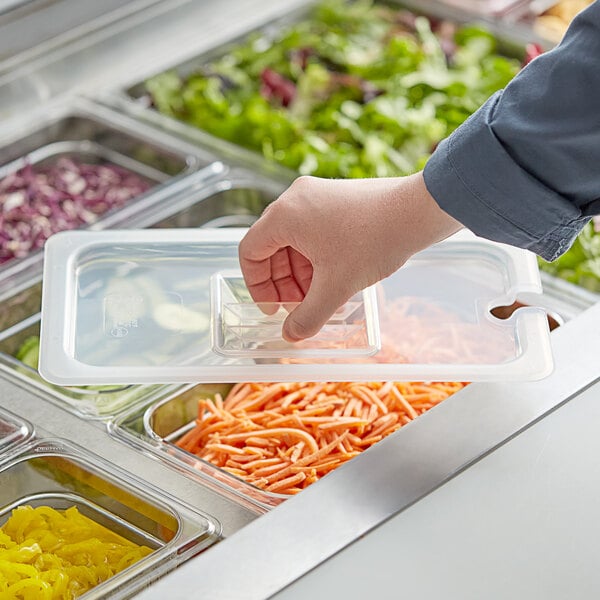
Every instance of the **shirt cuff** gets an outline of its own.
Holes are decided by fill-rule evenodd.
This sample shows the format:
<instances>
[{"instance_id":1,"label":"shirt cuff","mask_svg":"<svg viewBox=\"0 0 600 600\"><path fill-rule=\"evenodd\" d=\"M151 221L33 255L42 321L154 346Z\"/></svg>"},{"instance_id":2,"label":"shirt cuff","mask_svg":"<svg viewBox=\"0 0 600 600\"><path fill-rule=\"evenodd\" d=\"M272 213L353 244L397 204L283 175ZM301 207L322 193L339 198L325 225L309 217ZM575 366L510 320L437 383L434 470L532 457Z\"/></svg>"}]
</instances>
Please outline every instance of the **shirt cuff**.
<instances>
[{"instance_id":1,"label":"shirt cuff","mask_svg":"<svg viewBox=\"0 0 600 600\"><path fill-rule=\"evenodd\" d=\"M503 92L498 92L447 139L441 142L423 170L427 189L442 209L479 236L530 250L550 261L555 259L568 249L587 220L576 206L549 188L514 161L492 129L493 114Z\"/></svg>"}]
</instances>

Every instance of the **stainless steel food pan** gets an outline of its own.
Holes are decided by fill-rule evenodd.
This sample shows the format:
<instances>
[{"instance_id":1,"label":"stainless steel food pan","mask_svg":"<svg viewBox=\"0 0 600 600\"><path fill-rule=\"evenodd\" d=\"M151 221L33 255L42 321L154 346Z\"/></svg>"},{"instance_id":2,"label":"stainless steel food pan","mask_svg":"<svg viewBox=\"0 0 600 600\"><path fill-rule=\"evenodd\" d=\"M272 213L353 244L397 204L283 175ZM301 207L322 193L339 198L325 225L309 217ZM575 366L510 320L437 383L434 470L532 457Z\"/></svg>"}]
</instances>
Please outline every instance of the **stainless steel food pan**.
<instances>
[{"instance_id":1,"label":"stainless steel food pan","mask_svg":"<svg viewBox=\"0 0 600 600\"><path fill-rule=\"evenodd\" d=\"M27 441L33 434L33 428L31 424L19 417L1 408L0 409L0 464L10 456L10 452L17 446Z\"/></svg>"},{"instance_id":2,"label":"stainless steel food pan","mask_svg":"<svg viewBox=\"0 0 600 600\"><path fill-rule=\"evenodd\" d=\"M201 183L192 187L167 203L156 203L142 214L130 220L128 226L133 227L170 228L219 227L248 227L257 219L269 203L275 199L286 188L287 180L265 177L244 169L232 169L224 178L207 183Z\"/></svg>"},{"instance_id":3,"label":"stainless steel food pan","mask_svg":"<svg viewBox=\"0 0 600 600\"><path fill-rule=\"evenodd\" d=\"M81 513L134 543L148 546L152 552L134 564L87 592L82 598L128 598L136 591L219 539L220 525L214 518L188 508L176 500L164 497L150 486L118 471L102 460L62 440L40 439L31 444L20 454L0 468L0 527L17 506L49 506L60 511L75 505Z\"/></svg>"},{"instance_id":4,"label":"stainless steel food pan","mask_svg":"<svg viewBox=\"0 0 600 600\"><path fill-rule=\"evenodd\" d=\"M21 117L4 123L0 137L0 181L26 164L43 166L56 161L62 157L76 158L83 162L115 164L136 174L151 185L149 190L128 202L125 206L100 215L91 228L100 229L119 226L133 215L144 211L151 202L167 202L171 194L178 194L191 174L196 179L210 179L223 170L223 165L211 154L163 132L110 109L83 99L77 99L37 111L28 119ZM24 258L12 259L0 266L0 289L14 286L15 277L24 272L41 272L42 251L36 250Z\"/></svg>"}]
</instances>

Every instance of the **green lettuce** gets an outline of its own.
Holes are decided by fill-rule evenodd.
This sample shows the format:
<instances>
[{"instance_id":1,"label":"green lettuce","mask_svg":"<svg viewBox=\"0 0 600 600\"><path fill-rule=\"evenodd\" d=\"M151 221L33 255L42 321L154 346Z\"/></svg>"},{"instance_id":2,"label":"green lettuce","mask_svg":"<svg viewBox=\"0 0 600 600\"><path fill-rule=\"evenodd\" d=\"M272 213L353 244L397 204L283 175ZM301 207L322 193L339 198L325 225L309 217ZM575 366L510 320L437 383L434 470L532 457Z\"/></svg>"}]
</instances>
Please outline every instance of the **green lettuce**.
<instances>
[{"instance_id":1,"label":"green lettuce","mask_svg":"<svg viewBox=\"0 0 600 600\"><path fill-rule=\"evenodd\" d=\"M422 168L435 146L517 73L521 63L497 53L495 37L480 27L469 26L451 29L451 40L426 18L364 0L349 3L335 0L318 5L310 18L282 30L275 39L256 33L221 57L184 77L172 71L155 76L145 85L157 110L229 141L261 153L265 158L302 173L326 177L362 177L407 175ZM277 89L265 93L264 70L275 72L296 89L292 102L277 102Z\"/></svg>"}]
</instances>

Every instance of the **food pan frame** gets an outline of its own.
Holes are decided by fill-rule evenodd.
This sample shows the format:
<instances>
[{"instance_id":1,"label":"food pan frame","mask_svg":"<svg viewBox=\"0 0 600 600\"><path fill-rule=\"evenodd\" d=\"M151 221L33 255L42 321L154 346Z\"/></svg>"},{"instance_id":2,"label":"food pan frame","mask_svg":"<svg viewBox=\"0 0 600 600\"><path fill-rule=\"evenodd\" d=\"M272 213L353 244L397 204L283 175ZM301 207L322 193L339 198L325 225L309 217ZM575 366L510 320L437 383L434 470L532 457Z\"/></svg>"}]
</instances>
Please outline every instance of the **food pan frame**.
<instances>
[{"instance_id":1,"label":"food pan frame","mask_svg":"<svg viewBox=\"0 0 600 600\"><path fill-rule=\"evenodd\" d=\"M121 534L150 546L153 552L89 591L81 597L90 600L108 597L119 599L128 597L178 565L220 539L221 524L211 516L191 508L147 483L140 481L135 475L122 472L102 459L64 440L51 438L39 438L31 443L9 461L0 466L1 496L12 496L12 500L3 502L5 508L0 515L0 521L4 521L9 510L28 501L39 503L48 500L61 508L66 504L79 505L87 516L94 515L100 517L100 525L113 524Z\"/></svg>"},{"instance_id":2,"label":"food pan frame","mask_svg":"<svg viewBox=\"0 0 600 600\"><path fill-rule=\"evenodd\" d=\"M0 464L9 458L13 450L21 445L26 443L34 434L34 429L31 423L12 413L0 407Z\"/></svg>"},{"instance_id":3,"label":"food pan frame","mask_svg":"<svg viewBox=\"0 0 600 600\"><path fill-rule=\"evenodd\" d=\"M42 106L26 119L21 116L4 123L0 138L0 180L28 163L39 164L62 155L81 153L93 162L111 162L128 170L153 184L150 189L127 202L123 207L106 212L87 228L94 229L118 228L124 226L130 218L146 210L155 202L164 202L196 181L208 181L224 172L226 166L209 151L190 144L160 129L139 121L132 117L87 99L78 97ZM13 259L0 266L0 289L15 287L20 277L42 272L43 249L37 249L23 258Z\"/></svg>"}]
</instances>

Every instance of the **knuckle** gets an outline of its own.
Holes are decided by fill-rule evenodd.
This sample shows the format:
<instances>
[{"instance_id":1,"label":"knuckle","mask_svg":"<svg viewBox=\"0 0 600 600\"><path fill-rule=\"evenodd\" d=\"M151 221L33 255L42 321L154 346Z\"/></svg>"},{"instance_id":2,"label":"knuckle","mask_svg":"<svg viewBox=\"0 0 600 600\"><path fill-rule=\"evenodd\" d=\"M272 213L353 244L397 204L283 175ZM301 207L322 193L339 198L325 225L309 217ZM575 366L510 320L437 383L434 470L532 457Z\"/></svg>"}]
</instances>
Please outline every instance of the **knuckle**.
<instances>
[{"instance_id":1,"label":"knuckle","mask_svg":"<svg viewBox=\"0 0 600 600\"><path fill-rule=\"evenodd\" d=\"M261 214L261 218L263 218L268 215L271 215L274 209L274 208L279 200L275 200L271 202L264 208L264 209Z\"/></svg>"},{"instance_id":2,"label":"knuckle","mask_svg":"<svg viewBox=\"0 0 600 600\"><path fill-rule=\"evenodd\" d=\"M307 192L312 189L317 178L307 175L303 175L294 180L294 181L290 187L290 189L297 193L302 194Z\"/></svg>"},{"instance_id":3,"label":"knuckle","mask_svg":"<svg viewBox=\"0 0 600 600\"><path fill-rule=\"evenodd\" d=\"M249 253L248 252L248 247L249 243L248 236L247 233L242 239L239 244L238 247L238 254L243 257L244 256Z\"/></svg>"},{"instance_id":4,"label":"knuckle","mask_svg":"<svg viewBox=\"0 0 600 600\"><path fill-rule=\"evenodd\" d=\"M306 175L301 175L294 180L291 187L298 188L300 188L308 186L314 178L312 176Z\"/></svg>"},{"instance_id":5,"label":"knuckle","mask_svg":"<svg viewBox=\"0 0 600 600\"><path fill-rule=\"evenodd\" d=\"M286 203L287 205L286 197L283 195L277 199L270 203L265 209L262 214L261 219L265 223L271 224L275 222L283 221L286 213Z\"/></svg>"}]
</instances>

